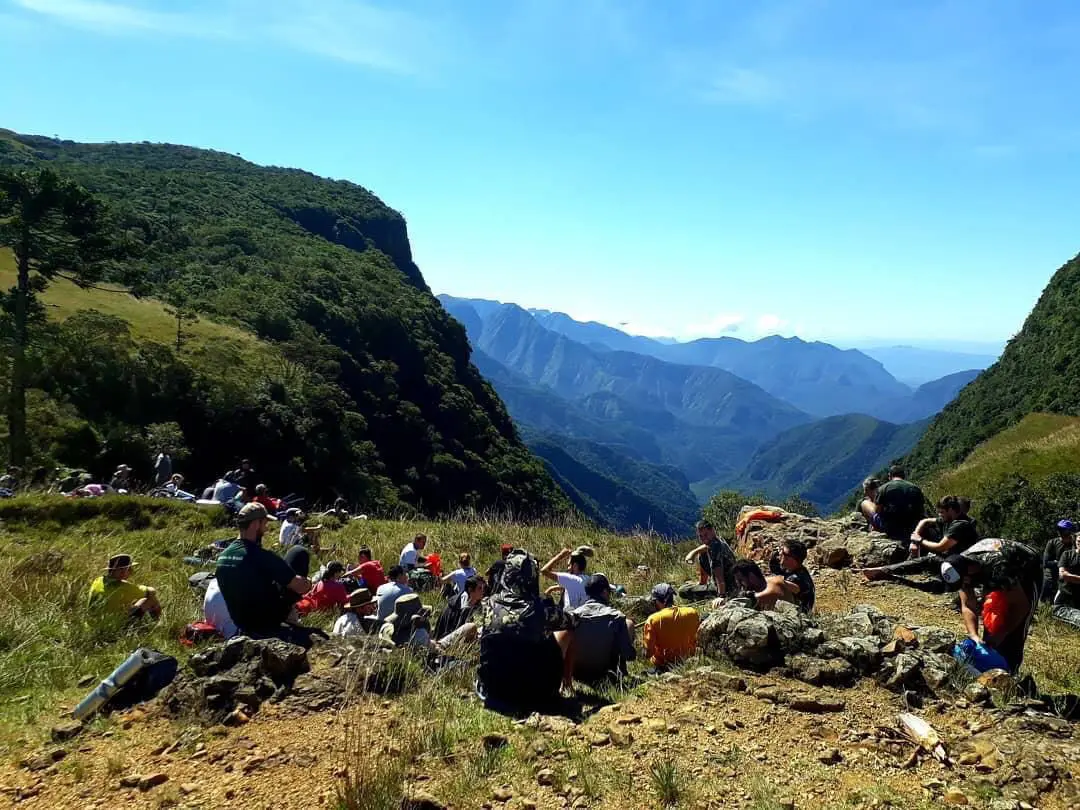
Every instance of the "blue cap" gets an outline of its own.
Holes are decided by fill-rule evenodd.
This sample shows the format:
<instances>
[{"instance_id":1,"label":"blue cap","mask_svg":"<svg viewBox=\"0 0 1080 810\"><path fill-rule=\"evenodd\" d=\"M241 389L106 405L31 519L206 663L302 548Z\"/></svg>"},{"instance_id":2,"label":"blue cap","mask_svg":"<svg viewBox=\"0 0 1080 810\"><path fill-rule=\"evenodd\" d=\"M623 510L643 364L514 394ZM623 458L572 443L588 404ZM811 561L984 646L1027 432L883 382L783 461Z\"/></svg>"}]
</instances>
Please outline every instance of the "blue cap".
<instances>
[{"instance_id":1,"label":"blue cap","mask_svg":"<svg viewBox=\"0 0 1080 810\"><path fill-rule=\"evenodd\" d=\"M1072 520L1064 519L1057 523L1058 530L1062 532L1072 533L1076 533L1076 525Z\"/></svg>"}]
</instances>

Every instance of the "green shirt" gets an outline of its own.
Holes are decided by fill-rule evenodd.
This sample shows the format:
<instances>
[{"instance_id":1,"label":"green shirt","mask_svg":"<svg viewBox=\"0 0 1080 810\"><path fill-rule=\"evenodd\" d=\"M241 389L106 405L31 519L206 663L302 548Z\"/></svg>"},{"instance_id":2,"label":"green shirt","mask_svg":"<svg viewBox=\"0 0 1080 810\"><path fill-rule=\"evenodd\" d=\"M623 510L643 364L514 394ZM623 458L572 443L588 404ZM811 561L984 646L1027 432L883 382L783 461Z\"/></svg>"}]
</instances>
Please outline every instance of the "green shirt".
<instances>
[{"instance_id":1,"label":"green shirt","mask_svg":"<svg viewBox=\"0 0 1080 810\"><path fill-rule=\"evenodd\" d=\"M925 514L925 500L921 488L904 479L895 479L887 482L880 487L876 501L881 515L885 533L895 539L906 541Z\"/></svg>"},{"instance_id":2,"label":"green shirt","mask_svg":"<svg viewBox=\"0 0 1080 810\"><path fill-rule=\"evenodd\" d=\"M289 614L293 601L287 598L287 588L296 574L283 559L254 542L237 539L222 552L217 561L216 578L230 615L241 632L251 634L268 634L276 630Z\"/></svg>"}]
</instances>

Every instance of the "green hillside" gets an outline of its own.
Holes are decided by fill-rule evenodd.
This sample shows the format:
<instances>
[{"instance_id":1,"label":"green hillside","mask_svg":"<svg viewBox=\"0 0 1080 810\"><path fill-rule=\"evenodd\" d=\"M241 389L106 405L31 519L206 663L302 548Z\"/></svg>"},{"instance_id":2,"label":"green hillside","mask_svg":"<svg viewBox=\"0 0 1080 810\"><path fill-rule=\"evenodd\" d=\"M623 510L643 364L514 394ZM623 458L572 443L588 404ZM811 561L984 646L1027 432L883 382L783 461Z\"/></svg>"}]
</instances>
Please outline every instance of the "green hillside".
<instances>
[{"instance_id":1,"label":"green hillside","mask_svg":"<svg viewBox=\"0 0 1080 810\"><path fill-rule=\"evenodd\" d=\"M1080 313L1080 259L1079 255L1063 265L1053 276L1020 331L1009 343L999 361L966 387L959 395L934 421L910 456L909 465L916 476L924 476L959 464L980 444L1033 413L1080 415Z\"/></svg>"},{"instance_id":2,"label":"green hillside","mask_svg":"<svg viewBox=\"0 0 1080 810\"><path fill-rule=\"evenodd\" d=\"M194 311L202 318L179 353L161 305L138 302L119 292L88 293L59 285L50 294L52 325L42 325L35 350L31 425L62 423L62 436L37 437L37 463L78 463L102 474L120 460L147 474L147 429L151 424L176 423L191 454L183 470L194 482L208 481L246 455L279 491L298 490L323 500L340 493L372 510L412 507L433 513L463 506L537 514L566 508L567 502L537 459L526 450L498 397L471 364L466 334L430 294L411 256L404 219L368 191L351 183L327 180L301 171L257 166L230 155L180 146L153 144L83 144L0 132L0 169L47 165L97 194L110 208L118 232L135 248L106 280Z\"/></svg>"},{"instance_id":3,"label":"green hillside","mask_svg":"<svg viewBox=\"0 0 1080 810\"><path fill-rule=\"evenodd\" d=\"M734 484L735 488L779 498L794 493L808 500L824 512L832 512L843 505L863 478L902 456L912 448L926 426L925 422L897 425L859 414L828 418L787 431L767 443L753 455L741 477Z\"/></svg>"}]
</instances>

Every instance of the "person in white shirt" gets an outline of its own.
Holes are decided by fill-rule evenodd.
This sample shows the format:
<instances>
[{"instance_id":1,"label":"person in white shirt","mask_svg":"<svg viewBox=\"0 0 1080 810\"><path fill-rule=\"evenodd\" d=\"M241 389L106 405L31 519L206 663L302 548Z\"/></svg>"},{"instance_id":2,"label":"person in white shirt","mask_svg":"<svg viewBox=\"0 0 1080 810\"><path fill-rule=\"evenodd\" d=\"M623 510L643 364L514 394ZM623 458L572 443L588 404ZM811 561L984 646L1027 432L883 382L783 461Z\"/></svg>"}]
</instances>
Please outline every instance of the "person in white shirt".
<instances>
[{"instance_id":1,"label":"person in white shirt","mask_svg":"<svg viewBox=\"0 0 1080 810\"><path fill-rule=\"evenodd\" d=\"M375 620L378 604L368 589L363 588L350 592L348 600L343 607L343 613L336 621L333 627L332 634L339 637L346 637L373 634L377 628Z\"/></svg>"},{"instance_id":2,"label":"person in white shirt","mask_svg":"<svg viewBox=\"0 0 1080 810\"><path fill-rule=\"evenodd\" d=\"M229 613L227 605L216 578L211 578L205 593L203 607L205 621L214 626L226 640L238 634L238 630Z\"/></svg>"},{"instance_id":3,"label":"person in white shirt","mask_svg":"<svg viewBox=\"0 0 1080 810\"><path fill-rule=\"evenodd\" d=\"M407 571L415 568L422 563L424 559L421 553L426 546L427 539L424 534L417 534L412 541L404 546L399 557L399 564Z\"/></svg>"},{"instance_id":4,"label":"person in white shirt","mask_svg":"<svg viewBox=\"0 0 1080 810\"><path fill-rule=\"evenodd\" d=\"M408 578L402 565L391 566L387 574L389 581L378 588L375 595L378 601L377 620L380 624L394 612L396 603L402 596L413 593L413 589L408 585Z\"/></svg>"},{"instance_id":5,"label":"person in white shirt","mask_svg":"<svg viewBox=\"0 0 1080 810\"><path fill-rule=\"evenodd\" d=\"M580 548L573 551L566 547L541 568L541 574L549 579L554 580L563 591L563 609L571 610L584 604L587 598L585 588L588 577L586 573L587 561L587 554ZM564 560L568 560L567 571L559 571L555 570Z\"/></svg>"},{"instance_id":6,"label":"person in white shirt","mask_svg":"<svg viewBox=\"0 0 1080 810\"><path fill-rule=\"evenodd\" d=\"M471 559L470 554L466 553L459 554L459 568L442 577L441 581L445 584L449 583L453 585L454 594L459 595L464 592L466 582L470 577L475 576L477 572L475 568L471 566Z\"/></svg>"},{"instance_id":7,"label":"person in white shirt","mask_svg":"<svg viewBox=\"0 0 1080 810\"><path fill-rule=\"evenodd\" d=\"M279 536L279 543L284 548L288 548L294 545L299 541L303 531L302 525L304 516L301 510L296 508L291 508L287 510L285 518L281 525Z\"/></svg>"}]
</instances>

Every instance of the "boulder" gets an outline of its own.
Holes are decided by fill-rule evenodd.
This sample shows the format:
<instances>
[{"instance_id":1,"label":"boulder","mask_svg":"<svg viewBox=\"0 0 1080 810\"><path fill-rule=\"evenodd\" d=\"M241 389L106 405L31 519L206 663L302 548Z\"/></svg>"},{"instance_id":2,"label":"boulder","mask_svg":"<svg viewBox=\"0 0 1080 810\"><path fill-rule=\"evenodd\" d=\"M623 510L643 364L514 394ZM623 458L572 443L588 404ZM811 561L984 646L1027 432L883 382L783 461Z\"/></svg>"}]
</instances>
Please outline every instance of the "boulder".
<instances>
[{"instance_id":1,"label":"boulder","mask_svg":"<svg viewBox=\"0 0 1080 810\"><path fill-rule=\"evenodd\" d=\"M698 647L707 654L728 656L738 665L762 671L782 663L786 655L811 649L821 643L823 635L809 618L787 603L780 603L774 611L759 611L735 605L726 605L711 615L702 623L698 633Z\"/></svg>"},{"instance_id":2,"label":"boulder","mask_svg":"<svg viewBox=\"0 0 1080 810\"><path fill-rule=\"evenodd\" d=\"M880 644L884 644L893 638L896 626L895 620L883 613L873 605L860 604L853 607L846 615L822 617L821 622L831 639L846 638L863 638L870 639Z\"/></svg>"},{"instance_id":3,"label":"boulder","mask_svg":"<svg viewBox=\"0 0 1080 810\"><path fill-rule=\"evenodd\" d=\"M815 651L815 655L821 658L843 659L861 674L871 674L877 671L882 664L883 658L878 642L875 638L862 636L847 636L828 641L820 645Z\"/></svg>"},{"instance_id":4,"label":"boulder","mask_svg":"<svg viewBox=\"0 0 1080 810\"><path fill-rule=\"evenodd\" d=\"M616 608L620 610L630 619L636 622L640 622L645 620L656 611L655 604L651 598L646 596L626 596L619 599L613 603Z\"/></svg>"},{"instance_id":5,"label":"boulder","mask_svg":"<svg viewBox=\"0 0 1080 810\"><path fill-rule=\"evenodd\" d=\"M950 656L957 641L956 632L938 626L914 627L913 629L916 637L919 651L925 653L933 653Z\"/></svg>"},{"instance_id":6,"label":"boulder","mask_svg":"<svg viewBox=\"0 0 1080 810\"><path fill-rule=\"evenodd\" d=\"M882 669L879 674L880 679L885 687L895 691L901 691L905 689L918 689L924 684L922 673L923 660L917 656L909 653L900 653L890 661L888 666Z\"/></svg>"},{"instance_id":7,"label":"boulder","mask_svg":"<svg viewBox=\"0 0 1080 810\"><path fill-rule=\"evenodd\" d=\"M868 534L861 532L846 532L837 534L818 544L815 550L816 559L820 564L830 568L865 567L878 567L902 561L907 557L907 549L902 545L881 534Z\"/></svg>"}]
</instances>

